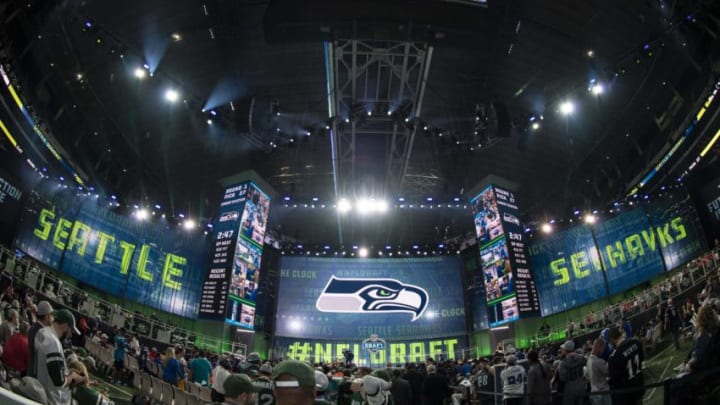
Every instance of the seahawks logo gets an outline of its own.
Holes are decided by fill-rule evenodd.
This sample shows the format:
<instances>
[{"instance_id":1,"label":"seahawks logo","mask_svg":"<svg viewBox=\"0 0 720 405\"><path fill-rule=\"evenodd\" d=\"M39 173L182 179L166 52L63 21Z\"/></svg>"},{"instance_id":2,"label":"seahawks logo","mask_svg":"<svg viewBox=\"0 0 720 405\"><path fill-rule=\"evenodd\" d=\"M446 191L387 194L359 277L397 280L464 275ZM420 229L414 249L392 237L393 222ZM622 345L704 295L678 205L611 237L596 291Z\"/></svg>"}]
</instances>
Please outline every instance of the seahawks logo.
<instances>
[{"instance_id":1,"label":"seahawks logo","mask_svg":"<svg viewBox=\"0 0 720 405\"><path fill-rule=\"evenodd\" d=\"M412 322L419 318L427 307L429 299L427 291L415 285L406 284L394 279L370 279L338 278L333 275L316 301L316 308L321 312L344 313L400 313L407 312L413 315Z\"/></svg>"}]
</instances>

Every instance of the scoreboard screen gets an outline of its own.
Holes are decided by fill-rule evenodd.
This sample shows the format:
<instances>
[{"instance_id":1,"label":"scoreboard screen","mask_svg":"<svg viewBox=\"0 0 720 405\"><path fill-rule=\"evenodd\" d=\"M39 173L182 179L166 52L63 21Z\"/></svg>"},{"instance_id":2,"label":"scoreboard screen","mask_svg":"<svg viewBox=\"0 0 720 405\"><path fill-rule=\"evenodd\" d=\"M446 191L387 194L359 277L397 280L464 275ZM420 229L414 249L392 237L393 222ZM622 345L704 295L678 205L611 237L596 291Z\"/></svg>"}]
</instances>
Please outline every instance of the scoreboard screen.
<instances>
[{"instance_id":1,"label":"scoreboard screen","mask_svg":"<svg viewBox=\"0 0 720 405\"><path fill-rule=\"evenodd\" d=\"M202 292L200 314L205 319L223 320L239 328L254 329L255 310L260 276L262 251L270 204L270 197L250 181L226 187L217 217L214 223L212 236L213 242L210 254L209 266Z\"/></svg>"},{"instance_id":2,"label":"scoreboard screen","mask_svg":"<svg viewBox=\"0 0 720 405\"><path fill-rule=\"evenodd\" d=\"M521 314L534 315L539 314L539 303L535 286L526 257L524 235L521 230L515 198L512 192L490 185L471 201L479 252L488 310L489 327L493 327L519 319Z\"/></svg>"}]
</instances>

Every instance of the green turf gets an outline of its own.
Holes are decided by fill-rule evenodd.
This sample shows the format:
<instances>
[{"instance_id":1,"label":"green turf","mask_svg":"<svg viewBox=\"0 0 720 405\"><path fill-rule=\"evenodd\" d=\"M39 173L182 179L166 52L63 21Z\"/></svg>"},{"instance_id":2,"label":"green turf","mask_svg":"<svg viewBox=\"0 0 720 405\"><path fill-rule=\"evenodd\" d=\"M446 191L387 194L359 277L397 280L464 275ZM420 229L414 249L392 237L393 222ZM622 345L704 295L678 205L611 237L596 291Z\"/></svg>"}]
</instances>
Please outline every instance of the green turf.
<instances>
[{"instance_id":1,"label":"green turf","mask_svg":"<svg viewBox=\"0 0 720 405\"><path fill-rule=\"evenodd\" d=\"M673 348L671 335L665 335L665 345L655 353L651 353L646 359L643 366L645 383L650 384L658 382L674 376L679 373L673 369L682 363L692 346L692 342L681 342L681 348L678 352ZM648 405L662 405L664 396L663 387L647 390L645 394L643 404Z\"/></svg>"}]
</instances>

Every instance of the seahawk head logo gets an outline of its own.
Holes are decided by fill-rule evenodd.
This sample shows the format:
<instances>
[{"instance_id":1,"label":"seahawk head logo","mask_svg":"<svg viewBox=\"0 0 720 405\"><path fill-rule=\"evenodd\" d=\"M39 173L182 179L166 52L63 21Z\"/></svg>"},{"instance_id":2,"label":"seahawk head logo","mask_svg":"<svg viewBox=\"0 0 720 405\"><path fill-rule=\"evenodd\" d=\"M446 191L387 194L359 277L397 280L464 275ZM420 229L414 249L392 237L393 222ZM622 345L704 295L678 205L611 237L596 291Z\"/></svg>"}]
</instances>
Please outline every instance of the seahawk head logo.
<instances>
[{"instance_id":1,"label":"seahawk head logo","mask_svg":"<svg viewBox=\"0 0 720 405\"><path fill-rule=\"evenodd\" d=\"M381 313L408 312L413 314L412 322L419 318L426 308L429 300L427 291L417 286L403 283L394 279L370 279L338 278L333 275L316 301L316 308L322 312L347 313Z\"/></svg>"}]
</instances>

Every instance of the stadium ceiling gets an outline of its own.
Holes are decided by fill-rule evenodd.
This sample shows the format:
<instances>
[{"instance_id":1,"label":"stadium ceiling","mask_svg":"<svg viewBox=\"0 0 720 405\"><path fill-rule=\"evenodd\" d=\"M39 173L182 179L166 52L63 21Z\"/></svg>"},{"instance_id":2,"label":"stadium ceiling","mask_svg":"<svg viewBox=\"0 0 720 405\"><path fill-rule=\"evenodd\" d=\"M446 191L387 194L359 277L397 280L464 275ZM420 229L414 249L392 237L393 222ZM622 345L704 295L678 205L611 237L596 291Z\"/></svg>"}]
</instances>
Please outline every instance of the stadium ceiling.
<instances>
[{"instance_id":1,"label":"stadium ceiling","mask_svg":"<svg viewBox=\"0 0 720 405\"><path fill-rule=\"evenodd\" d=\"M117 196L126 204L160 205L171 215L182 213L208 219L214 215L221 192L218 179L252 168L278 191L271 223L279 232L308 242L426 243L473 229L468 211L439 210L419 214L397 214L390 220L342 220L329 207L340 197L374 196L392 201L468 201L467 191L489 174L513 181L527 222L605 206L624 196L678 132L714 80L720 15L712 1L575 1L571 0L461 1L212 1L11 1L1 6L3 63L12 70L27 101L74 163L99 191ZM560 105L567 100L574 103L574 114L561 115ZM301 205L312 200L329 208L312 210ZM169 88L177 92L177 103L166 100Z\"/></svg>"}]
</instances>

